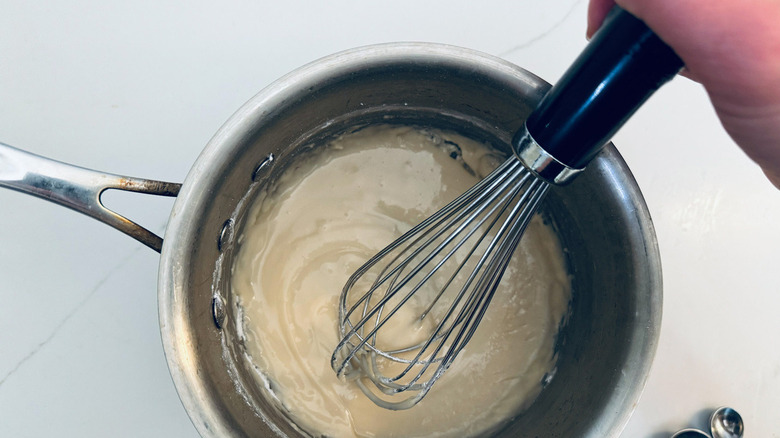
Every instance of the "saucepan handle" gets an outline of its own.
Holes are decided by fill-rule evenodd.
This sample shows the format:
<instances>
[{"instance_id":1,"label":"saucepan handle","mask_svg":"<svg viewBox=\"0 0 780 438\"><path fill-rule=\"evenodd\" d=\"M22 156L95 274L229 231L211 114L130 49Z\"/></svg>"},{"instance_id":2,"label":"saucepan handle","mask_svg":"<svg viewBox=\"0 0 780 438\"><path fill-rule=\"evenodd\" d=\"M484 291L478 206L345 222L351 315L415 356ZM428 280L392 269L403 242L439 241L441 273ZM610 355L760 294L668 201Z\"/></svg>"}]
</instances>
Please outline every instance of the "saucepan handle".
<instances>
[{"instance_id":1,"label":"saucepan handle","mask_svg":"<svg viewBox=\"0 0 780 438\"><path fill-rule=\"evenodd\" d=\"M0 143L0 186L5 187L35 196L75 210L94 218L132 237L157 252L161 252L163 239L145 228L102 205L101 196L106 190L111 189L174 197L178 194L181 184L140 179L104 173L56 161L40 156Z\"/></svg>"}]
</instances>

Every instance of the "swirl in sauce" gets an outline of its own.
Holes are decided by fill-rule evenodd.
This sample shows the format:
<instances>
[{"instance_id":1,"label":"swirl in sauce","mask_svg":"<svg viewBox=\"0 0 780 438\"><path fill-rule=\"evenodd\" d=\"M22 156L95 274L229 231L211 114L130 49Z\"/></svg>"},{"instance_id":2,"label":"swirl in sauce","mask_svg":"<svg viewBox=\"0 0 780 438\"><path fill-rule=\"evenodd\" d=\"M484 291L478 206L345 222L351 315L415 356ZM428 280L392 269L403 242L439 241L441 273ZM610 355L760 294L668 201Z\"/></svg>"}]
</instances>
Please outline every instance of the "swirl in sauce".
<instances>
[{"instance_id":1,"label":"swirl in sauce","mask_svg":"<svg viewBox=\"0 0 780 438\"><path fill-rule=\"evenodd\" d=\"M315 436L344 437L462 437L483 434L503 425L529 405L542 390L542 381L555 365L554 344L558 327L567 312L571 284L565 270L562 251L554 232L537 217L531 222L506 272L499 290L473 339L431 391L416 407L403 411L388 411L373 404L354 384L339 380L330 366L330 356L339 339L337 324L339 294L349 275L378 250L474 184L479 177L471 174L462 162L484 175L500 160L486 146L454 134L399 126L374 126L340 137L291 167L254 202L239 240L240 248L232 272L232 292L242 311L247 352L272 386L275 396L299 426ZM451 145L458 144L464 160L453 160Z\"/></svg>"}]
</instances>

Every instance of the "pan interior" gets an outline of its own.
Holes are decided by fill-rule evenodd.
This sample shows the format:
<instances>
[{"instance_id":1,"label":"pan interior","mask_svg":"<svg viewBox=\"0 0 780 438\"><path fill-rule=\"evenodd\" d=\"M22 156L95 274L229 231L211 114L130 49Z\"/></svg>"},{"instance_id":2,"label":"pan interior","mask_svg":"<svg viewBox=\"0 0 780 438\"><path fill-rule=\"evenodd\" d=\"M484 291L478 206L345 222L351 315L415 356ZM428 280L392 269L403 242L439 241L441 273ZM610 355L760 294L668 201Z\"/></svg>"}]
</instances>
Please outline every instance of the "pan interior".
<instances>
[{"instance_id":1,"label":"pan interior","mask_svg":"<svg viewBox=\"0 0 780 438\"><path fill-rule=\"evenodd\" d=\"M426 45L399 45L358 50L308 66L258 95L237 113L214 138L193 169L174 208L166 239L160 273L163 338L171 372L185 407L202 436L307 436L291 422L273 399L270 382L257 379L257 372L242 350L241 316L229 293L230 269L247 209L255 197L299 157L340 134L370 124L399 123L448 130L504 149L549 85L529 73L494 58L459 49ZM633 178L614 148L608 147L571 186L552 189L541 210L554 226L565 249L568 267L573 278L571 316L558 338L558 371L531 407L495 436L594 437L618 436L644 384L655 347L660 320L660 269L655 238L647 210Z\"/></svg>"}]
</instances>

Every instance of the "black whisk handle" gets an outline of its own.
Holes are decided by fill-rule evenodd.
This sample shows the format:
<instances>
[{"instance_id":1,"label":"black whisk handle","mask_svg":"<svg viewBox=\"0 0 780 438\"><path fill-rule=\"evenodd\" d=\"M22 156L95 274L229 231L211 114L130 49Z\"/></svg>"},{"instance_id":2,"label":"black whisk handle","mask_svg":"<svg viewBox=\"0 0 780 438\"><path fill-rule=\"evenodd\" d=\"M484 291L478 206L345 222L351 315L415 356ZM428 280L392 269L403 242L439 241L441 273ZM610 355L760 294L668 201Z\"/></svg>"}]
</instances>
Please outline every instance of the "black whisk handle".
<instances>
[{"instance_id":1,"label":"black whisk handle","mask_svg":"<svg viewBox=\"0 0 780 438\"><path fill-rule=\"evenodd\" d=\"M601 28L557 84L545 96L538 107L526 120L526 129L535 142L548 154L563 164L574 169L582 169L595 156L634 112L662 85L676 75L684 64L676 53L640 20L616 6L606 18Z\"/></svg>"}]
</instances>

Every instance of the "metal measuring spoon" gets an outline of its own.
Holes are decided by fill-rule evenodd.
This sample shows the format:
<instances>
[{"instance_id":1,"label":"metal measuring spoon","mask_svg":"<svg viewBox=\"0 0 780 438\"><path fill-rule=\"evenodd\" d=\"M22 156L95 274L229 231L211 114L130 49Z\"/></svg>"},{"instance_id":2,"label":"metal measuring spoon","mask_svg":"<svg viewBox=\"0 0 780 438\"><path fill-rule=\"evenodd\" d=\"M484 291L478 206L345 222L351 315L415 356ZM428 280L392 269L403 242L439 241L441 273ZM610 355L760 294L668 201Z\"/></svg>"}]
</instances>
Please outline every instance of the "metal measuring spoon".
<instances>
[{"instance_id":1,"label":"metal measuring spoon","mask_svg":"<svg viewBox=\"0 0 780 438\"><path fill-rule=\"evenodd\" d=\"M713 438L742 438L744 431L744 423L739 413L734 409L727 407L721 407L714 411L710 418L710 428Z\"/></svg>"},{"instance_id":2,"label":"metal measuring spoon","mask_svg":"<svg viewBox=\"0 0 780 438\"><path fill-rule=\"evenodd\" d=\"M728 407L720 407L714 411L710 417L710 431L713 438L742 438L744 431L744 424L742 418L736 410ZM674 434L671 438L710 438L710 435L698 429L689 428L681 430Z\"/></svg>"},{"instance_id":3,"label":"metal measuring spoon","mask_svg":"<svg viewBox=\"0 0 780 438\"><path fill-rule=\"evenodd\" d=\"M671 438L710 438L708 434L700 430L696 429L688 428L690 429L685 429L681 430L674 434Z\"/></svg>"}]
</instances>

